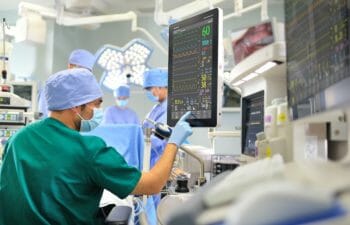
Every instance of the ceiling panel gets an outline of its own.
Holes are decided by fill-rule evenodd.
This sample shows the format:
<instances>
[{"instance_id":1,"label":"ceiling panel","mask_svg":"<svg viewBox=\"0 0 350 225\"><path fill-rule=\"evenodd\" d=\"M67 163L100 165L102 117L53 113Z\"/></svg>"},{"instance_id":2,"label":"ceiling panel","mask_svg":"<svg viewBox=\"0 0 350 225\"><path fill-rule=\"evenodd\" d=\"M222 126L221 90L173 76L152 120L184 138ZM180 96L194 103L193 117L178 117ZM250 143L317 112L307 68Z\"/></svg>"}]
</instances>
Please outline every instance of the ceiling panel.
<instances>
[{"instance_id":1,"label":"ceiling panel","mask_svg":"<svg viewBox=\"0 0 350 225\"><path fill-rule=\"evenodd\" d=\"M131 10L137 13L146 14L153 14L155 4L155 0L24 0L27 2L38 4L40 5L54 7L55 2L61 2L66 5L87 5L84 7L66 9L67 11L80 12L95 14L102 14L123 13ZM187 4L196 1L194 0L163 0L163 7L165 12ZM17 10L18 5L21 0L0 0L0 11L5 10ZM232 12L234 8L233 9L234 1L232 0L225 0L217 6L221 7L226 11ZM244 7L256 3L262 0L243 0ZM269 4L277 2L280 3L284 1L278 0L269 0ZM205 4L210 0L200 0Z\"/></svg>"},{"instance_id":2,"label":"ceiling panel","mask_svg":"<svg viewBox=\"0 0 350 225\"><path fill-rule=\"evenodd\" d=\"M92 1L81 0L25 0L25 2L35 3L40 5L54 7L55 2L61 2L63 3L68 2L73 4L80 5L85 2L90 2L90 5L86 5L86 9L91 9L92 12L108 14L111 13L121 13L126 12L131 10L142 13L154 13L155 0L90 0ZM195 0L163 0L164 11L168 11L186 4L193 2ZM5 10L17 10L18 5L21 0L9 0L11 1L4 0L0 0L0 11ZM82 11L82 8L68 9L71 11ZM233 4L233 0L227 0L224 2L229 2L231 6ZM255 0L244 0L247 1L257 1Z\"/></svg>"},{"instance_id":3,"label":"ceiling panel","mask_svg":"<svg viewBox=\"0 0 350 225\"><path fill-rule=\"evenodd\" d=\"M22 1L20 0L0 0L0 11L15 10L19 9L18 8L18 4ZM34 3L37 4L45 6L54 6L55 2L54 0L27 0L26 2Z\"/></svg>"}]
</instances>

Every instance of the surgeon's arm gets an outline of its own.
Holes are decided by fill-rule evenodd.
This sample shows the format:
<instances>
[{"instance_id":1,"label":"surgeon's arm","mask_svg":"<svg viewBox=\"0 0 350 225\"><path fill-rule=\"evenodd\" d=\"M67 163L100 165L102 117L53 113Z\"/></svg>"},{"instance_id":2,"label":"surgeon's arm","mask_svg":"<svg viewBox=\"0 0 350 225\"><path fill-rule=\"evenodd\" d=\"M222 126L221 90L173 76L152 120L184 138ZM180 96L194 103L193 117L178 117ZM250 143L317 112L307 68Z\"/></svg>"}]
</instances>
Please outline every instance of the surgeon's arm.
<instances>
[{"instance_id":1,"label":"surgeon's arm","mask_svg":"<svg viewBox=\"0 0 350 225\"><path fill-rule=\"evenodd\" d=\"M164 186L168 179L176 156L177 150L177 145L170 143L172 144L167 144L165 149L161 157L151 170L148 172L143 172L141 177L136 187L133 191L133 194L144 194L148 195L152 194L159 193Z\"/></svg>"},{"instance_id":2,"label":"surgeon's arm","mask_svg":"<svg viewBox=\"0 0 350 225\"><path fill-rule=\"evenodd\" d=\"M152 194L159 193L165 184L169 177L171 172L172 168L176 155L178 147L192 134L192 130L188 123L185 120L190 116L190 112L183 115L174 128L163 153L161 157L151 170L148 172L143 172L141 177L138 183L132 193L135 194Z\"/></svg>"}]
</instances>

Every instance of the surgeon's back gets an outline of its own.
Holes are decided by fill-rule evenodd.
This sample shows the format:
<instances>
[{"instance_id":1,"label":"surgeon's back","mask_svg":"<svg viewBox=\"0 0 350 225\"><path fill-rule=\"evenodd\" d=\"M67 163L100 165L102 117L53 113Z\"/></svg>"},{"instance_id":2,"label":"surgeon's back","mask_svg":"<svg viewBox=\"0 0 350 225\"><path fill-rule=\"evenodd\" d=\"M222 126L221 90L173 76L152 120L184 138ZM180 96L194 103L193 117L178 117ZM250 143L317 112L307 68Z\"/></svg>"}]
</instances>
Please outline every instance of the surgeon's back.
<instances>
[{"instance_id":1,"label":"surgeon's back","mask_svg":"<svg viewBox=\"0 0 350 225\"><path fill-rule=\"evenodd\" d=\"M103 148L104 142L96 137L81 136L78 132L67 127L62 123L52 118L48 118L24 128L10 138L4 152L4 162L0 172L0 225L51 224L100 224L96 216L99 202L103 188L94 182L96 175L92 169L91 160L98 149ZM13 161L11 163L5 161Z\"/></svg>"}]
</instances>

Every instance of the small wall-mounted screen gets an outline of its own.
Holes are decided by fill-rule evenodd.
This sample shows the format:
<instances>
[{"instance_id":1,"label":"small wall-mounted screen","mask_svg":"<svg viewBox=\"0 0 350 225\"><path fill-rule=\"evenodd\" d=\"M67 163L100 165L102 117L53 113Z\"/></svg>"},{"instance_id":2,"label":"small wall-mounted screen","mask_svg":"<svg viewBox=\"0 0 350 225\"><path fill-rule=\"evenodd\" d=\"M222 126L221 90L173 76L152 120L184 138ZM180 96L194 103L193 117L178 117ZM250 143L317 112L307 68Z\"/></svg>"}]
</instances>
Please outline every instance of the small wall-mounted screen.
<instances>
[{"instance_id":1,"label":"small wall-mounted screen","mask_svg":"<svg viewBox=\"0 0 350 225\"><path fill-rule=\"evenodd\" d=\"M18 85L14 84L12 85L13 87L13 93L27 100L32 101L33 86L31 85Z\"/></svg>"},{"instance_id":2,"label":"small wall-mounted screen","mask_svg":"<svg viewBox=\"0 0 350 225\"><path fill-rule=\"evenodd\" d=\"M237 64L256 51L274 42L274 37L273 30L271 22L267 22L253 26L237 31L231 33L232 43L232 49L234 57L234 63Z\"/></svg>"},{"instance_id":3,"label":"small wall-mounted screen","mask_svg":"<svg viewBox=\"0 0 350 225\"><path fill-rule=\"evenodd\" d=\"M253 156L257 155L255 144L256 138L256 134L264 131L264 91L261 91L246 97L242 98L242 132L241 139L242 149L242 153L248 155Z\"/></svg>"}]
</instances>

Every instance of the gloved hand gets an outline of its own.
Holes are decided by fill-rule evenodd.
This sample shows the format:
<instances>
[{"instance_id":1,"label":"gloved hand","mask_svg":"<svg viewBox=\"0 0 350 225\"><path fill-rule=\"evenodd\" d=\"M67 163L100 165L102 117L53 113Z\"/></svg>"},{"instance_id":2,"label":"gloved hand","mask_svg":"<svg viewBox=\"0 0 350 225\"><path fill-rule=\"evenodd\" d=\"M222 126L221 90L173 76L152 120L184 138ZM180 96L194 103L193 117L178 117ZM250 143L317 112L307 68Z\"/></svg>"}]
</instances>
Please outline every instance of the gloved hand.
<instances>
[{"instance_id":1,"label":"gloved hand","mask_svg":"<svg viewBox=\"0 0 350 225\"><path fill-rule=\"evenodd\" d=\"M189 124L190 123L186 122L186 119L190 116L191 112L186 112L180 119L176 124L172 131L172 133L170 137L169 138L168 143L172 143L178 145L176 146L181 146L188 136L189 137L193 133L192 129Z\"/></svg>"}]
</instances>

